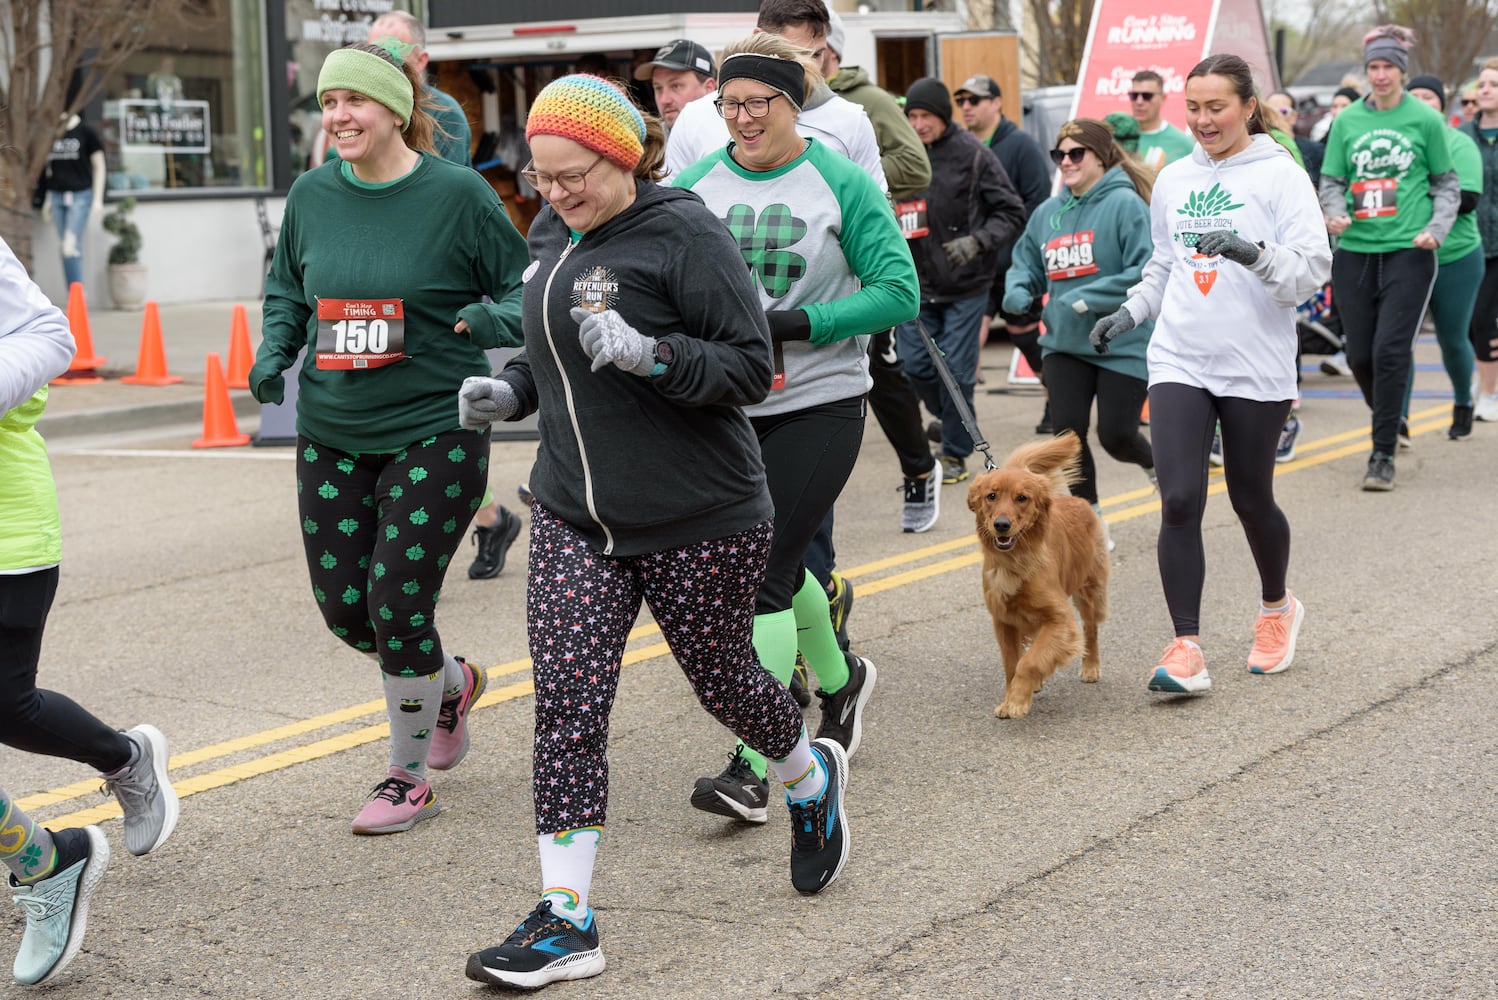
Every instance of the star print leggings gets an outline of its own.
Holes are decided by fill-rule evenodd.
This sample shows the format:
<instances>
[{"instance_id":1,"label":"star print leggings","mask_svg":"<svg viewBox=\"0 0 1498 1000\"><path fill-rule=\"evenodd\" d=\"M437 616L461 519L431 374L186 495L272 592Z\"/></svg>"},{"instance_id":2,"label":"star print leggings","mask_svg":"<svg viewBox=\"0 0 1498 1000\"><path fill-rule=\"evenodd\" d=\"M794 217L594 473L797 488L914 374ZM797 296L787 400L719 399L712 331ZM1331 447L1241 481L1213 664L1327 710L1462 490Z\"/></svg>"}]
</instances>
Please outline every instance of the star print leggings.
<instances>
[{"instance_id":1,"label":"star print leggings","mask_svg":"<svg viewBox=\"0 0 1498 1000\"><path fill-rule=\"evenodd\" d=\"M702 706L745 742L772 757L782 758L794 749L803 727L800 712L785 688L761 667L751 641L755 596L763 577L772 539L771 520L734 535L631 557L607 556L590 547L573 528L538 503L532 507L527 590L527 621L535 690L534 795L537 834L547 835L571 828L605 823L608 786L607 737L625 644L643 603L647 604Z\"/></svg>"},{"instance_id":2,"label":"star print leggings","mask_svg":"<svg viewBox=\"0 0 1498 1000\"><path fill-rule=\"evenodd\" d=\"M443 652L433 619L446 569L485 490L489 449L488 434L456 429L421 441L395 453L349 453L298 436L298 503L308 568L315 598L329 630L357 651L378 653L382 670L391 675L428 676L443 670Z\"/></svg>"}]
</instances>

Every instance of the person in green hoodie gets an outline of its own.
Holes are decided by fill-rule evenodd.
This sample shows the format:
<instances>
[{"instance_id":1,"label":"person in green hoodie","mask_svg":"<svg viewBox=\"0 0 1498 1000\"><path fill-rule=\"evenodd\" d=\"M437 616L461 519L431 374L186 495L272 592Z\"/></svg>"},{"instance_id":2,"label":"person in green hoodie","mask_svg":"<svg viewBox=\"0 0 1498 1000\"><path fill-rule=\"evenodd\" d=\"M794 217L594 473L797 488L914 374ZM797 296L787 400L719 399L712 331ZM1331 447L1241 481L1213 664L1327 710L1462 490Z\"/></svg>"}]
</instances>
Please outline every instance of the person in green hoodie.
<instances>
[{"instance_id":1,"label":"person in green hoodie","mask_svg":"<svg viewBox=\"0 0 1498 1000\"><path fill-rule=\"evenodd\" d=\"M1123 151L1104 122L1078 118L1063 124L1051 156L1058 166L1064 188L1034 211L1015 247L1005 286L1004 309L1019 314L1049 292L1043 315L1047 334L1042 340L1044 373L1055 431L1073 430L1081 442L1081 480L1072 490L1100 511L1094 458L1088 443L1089 419L1096 399L1099 441L1112 458L1141 466L1154 481L1151 444L1140 432L1141 410L1148 396L1146 354L1152 323L1147 321L1106 354L1096 353L1089 339L1094 322L1119 308L1152 254L1149 208L1153 174Z\"/></svg>"},{"instance_id":2,"label":"person in green hoodie","mask_svg":"<svg viewBox=\"0 0 1498 1000\"><path fill-rule=\"evenodd\" d=\"M438 810L426 770L455 767L468 750L467 713L484 689L485 673L447 652L435 627L435 606L450 561L484 495L489 434L461 427L453 399L466 376L490 373L484 349L519 345L521 276L527 261L526 246L490 185L474 171L437 156L433 147L434 122L418 100L422 84L393 41L340 48L327 58L317 80L323 126L340 157L298 177L291 190L265 291L263 338L248 383L258 401L282 403L285 371L306 348L299 375L297 493L304 549L314 596L330 632L380 665L391 733L389 768L352 824L358 835L405 831Z\"/></svg>"}]
</instances>

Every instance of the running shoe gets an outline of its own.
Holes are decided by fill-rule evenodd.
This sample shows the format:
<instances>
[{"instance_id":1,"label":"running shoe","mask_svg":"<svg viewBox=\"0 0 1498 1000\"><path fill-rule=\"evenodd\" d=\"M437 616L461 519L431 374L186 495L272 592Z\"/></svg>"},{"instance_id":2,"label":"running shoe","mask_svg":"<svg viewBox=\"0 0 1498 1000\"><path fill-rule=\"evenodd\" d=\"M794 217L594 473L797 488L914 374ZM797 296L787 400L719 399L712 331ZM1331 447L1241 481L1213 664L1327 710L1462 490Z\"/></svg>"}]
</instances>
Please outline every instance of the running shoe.
<instances>
[{"instance_id":1,"label":"running shoe","mask_svg":"<svg viewBox=\"0 0 1498 1000\"><path fill-rule=\"evenodd\" d=\"M961 482L967 479L969 474L966 468L964 459L944 454L940 456L942 472L942 482L945 486Z\"/></svg>"},{"instance_id":2,"label":"running shoe","mask_svg":"<svg viewBox=\"0 0 1498 1000\"><path fill-rule=\"evenodd\" d=\"M839 647L845 651L849 649L850 643L847 626L854 600L854 591L851 583L833 570L828 573L834 589L828 597L830 619Z\"/></svg>"},{"instance_id":3,"label":"running shoe","mask_svg":"<svg viewBox=\"0 0 1498 1000\"><path fill-rule=\"evenodd\" d=\"M1340 351L1326 357L1320 362L1320 370L1326 375L1348 377L1352 376L1352 371L1347 363L1345 351Z\"/></svg>"},{"instance_id":4,"label":"running shoe","mask_svg":"<svg viewBox=\"0 0 1498 1000\"><path fill-rule=\"evenodd\" d=\"M1483 422L1498 422L1498 394L1489 395L1478 393L1475 398L1474 411L1474 419Z\"/></svg>"},{"instance_id":5,"label":"running shoe","mask_svg":"<svg viewBox=\"0 0 1498 1000\"><path fill-rule=\"evenodd\" d=\"M1275 462L1280 463L1286 463L1292 461L1295 455L1297 439L1303 427L1297 415L1292 411L1285 423L1280 436L1275 455Z\"/></svg>"},{"instance_id":6,"label":"running shoe","mask_svg":"<svg viewBox=\"0 0 1498 1000\"><path fill-rule=\"evenodd\" d=\"M1054 429L1048 399L1044 407L1042 415L1034 430L1037 435L1049 435L1054 434Z\"/></svg>"},{"instance_id":7,"label":"running shoe","mask_svg":"<svg viewBox=\"0 0 1498 1000\"><path fill-rule=\"evenodd\" d=\"M517 496L522 505L528 508L532 506L535 498L527 483L523 482L517 485Z\"/></svg>"},{"instance_id":8,"label":"running shoe","mask_svg":"<svg viewBox=\"0 0 1498 1000\"><path fill-rule=\"evenodd\" d=\"M1152 466L1144 469L1147 478L1151 488L1157 492L1159 491L1158 476L1157 469Z\"/></svg>"},{"instance_id":9,"label":"running shoe","mask_svg":"<svg viewBox=\"0 0 1498 1000\"><path fill-rule=\"evenodd\" d=\"M352 825L353 833L360 835L375 835L402 832L410 829L417 823L436 815L439 811L434 792L428 782L413 782L392 775L375 786L370 792L370 800L355 818Z\"/></svg>"},{"instance_id":10,"label":"running shoe","mask_svg":"<svg viewBox=\"0 0 1498 1000\"><path fill-rule=\"evenodd\" d=\"M836 692L830 693L820 690L816 692L821 702L821 721L816 735L817 739L832 739L844 748L847 757L851 759L861 743L863 711L875 687L878 674L872 661L855 654L845 653L849 676L848 682Z\"/></svg>"},{"instance_id":11,"label":"running shoe","mask_svg":"<svg viewBox=\"0 0 1498 1000\"><path fill-rule=\"evenodd\" d=\"M1215 427L1208 458L1210 465L1214 467L1221 467L1223 464L1223 451L1220 424Z\"/></svg>"},{"instance_id":12,"label":"running shoe","mask_svg":"<svg viewBox=\"0 0 1498 1000\"><path fill-rule=\"evenodd\" d=\"M1413 448L1413 443L1407 420L1401 417L1398 428L1398 450L1408 450Z\"/></svg>"},{"instance_id":13,"label":"running shoe","mask_svg":"<svg viewBox=\"0 0 1498 1000\"><path fill-rule=\"evenodd\" d=\"M808 666L802 654L798 651L789 688L790 693L799 706L804 709L809 706L811 698L809 683Z\"/></svg>"},{"instance_id":14,"label":"running shoe","mask_svg":"<svg viewBox=\"0 0 1498 1000\"><path fill-rule=\"evenodd\" d=\"M1148 683L1148 691L1181 694L1191 694L1203 692L1210 688L1211 681L1200 649L1178 637L1165 650Z\"/></svg>"},{"instance_id":15,"label":"running shoe","mask_svg":"<svg viewBox=\"0 0 1498 1000\"><path fill-rule=\"evenodd\" d=\"M581 926L552 910L552 901L544 898L502 944L469 955L464 972L470 980L513 989L536 990L554 982L588 978L604 972L606 961L600 949L594 911L590 907Z\"/></svg>"},{"instance_id":16,"label":"running shoe","mask_svg":"<svg viewBox=\"0 0 1498 1000\"><path fill-rule=\"evenodd\" d=\"M742 754L742 747L736 749L726 769L717 778L705 777L697 779L691 798L691 805L700 810L757 824L766 823L769 787L767 779L758 777Z\"/></svg>"},{"instance_id":17,"label":"running shoe","mask_svg":"<svg viewBox=\"0 0 1498 1000\"><path fill-rule=\"evenodd\" d=\"M923 477L904 477L901 527L903 533L923 533L935 526L939 515L940 475L934 462L931 472Z\"/></svg>"},{"instance_id":18,"label":"running shoe","mask_svg":"<svg viewBox=\"0 0 1498 1000\"><path fill-rule=\"evenodd\" d=\"M57 855L57 870L50 876L29 885L20 885L12 875L8 879L14 901L24 910L26 923L20 947L13 964L13 975L18 984L36 985L50 981L62 972L77 954L85 934L90 898L102 880L110 860L110 850L105 836L96 825L82 828L69 828L52 833Z\"/></svg>"},{"instance_id":19,"label":"running shoe","mask_svg":"<svg viewBox=\"0 0 1498 1000\"><path fill-rule=\"evenodd\" d=\"M848 773L847 758L841 745L831 740L818 738L811 743L811 751L823 766L826 774L826 782L819 796L809 800L787 800L792 823L791 878L793 886L804 895L818 894L836 879L844 867L850 847L844 802Z\"/></svg>"},{"instance_id":20,"label":"running shoe","mask_svg":"<svg viewBox=\"0 0 1498 1000\"><path fill-rule=\"evenodd\" d=\"M431 769L446 770L457 765L468 752L470 740L467 724L467 718L474 704L484 692L486 685L486 672L469 664L461 657L455 657L464 676L464 686L459 696L442 700L436 727L432 735L427 764Z\"/></svg>"},{"instance_id":21,"label":"running shoe","mask_svg":"<svg viewBox=\"0 0 1498 1000\"><path fill-rule=\"evenodd\" d=\"M1394 488L1395 468L1392 456L1381 452L1374 452L1369 459L1362 485L1363 491L1390 491Z\"/></svg>"},{"instance_id":22,"label":"running shoe","mask_svg":"<svg viewBox=\"0 0 1498 1000\"><path fill-rule=\"evenodd\" d=\"M1247 660L1249 672L1257 674L1275 674L1288 669L1293 660L1296 641L1304 616L1303 604L1287 592L1288 606L1282 610L1274 612L1261 612L1254 626L1254 642Z\"/></svg>"},{"instance_id":23,"label":"running shoe","mask_svg":"<svg viewBox=\"0 0 1498 1000\"><path fill-rule=\"evenodd\" d=\"M1470 406L1454 405L1452 411L1452 421L1448 431L1448 439L1455 441L1464 440L1470 437L1473 429L1474 407Z\"/></svg>"},{"instance_id":24,"label":"running shoe","mask_svg":"<svg viewBox=\"0 0 1498 1000\"><path fill-rule=\"evenodd\" d=\"M927 440L931 443L936 444L940 444L942 440L943 426L940 420L932 420L927 423L925 430Z\"/></svg>"},{"instance_id":25,"label":"running shoe","mask_svg":"<svg viewBox=\"0 0 1498 1000\"><path fill-rule=\"evenodd\" d=\"M521 527L521 519L503 506L498 506L498 519L491 526L475 525L471 541L479 550L468 570L469 579L490 579L496 577L503 570L508 550L518 537Z\"/></svg>"},{"instance_id":26,"label":"running shoe","mask_svg":"<svg viewBox=\"0 0 1498 1000\"><path fill-rule=\"evenodd\" d=\"M168 744L161 732L150 724L141 724L123 734L137 746L138 754L135 763L104 777L104 789L118 800L124 815L124 838L131 855L142 856L161 846L172 833L179 815L179 800L168 776Z\"/></svg>"}]
</instances>

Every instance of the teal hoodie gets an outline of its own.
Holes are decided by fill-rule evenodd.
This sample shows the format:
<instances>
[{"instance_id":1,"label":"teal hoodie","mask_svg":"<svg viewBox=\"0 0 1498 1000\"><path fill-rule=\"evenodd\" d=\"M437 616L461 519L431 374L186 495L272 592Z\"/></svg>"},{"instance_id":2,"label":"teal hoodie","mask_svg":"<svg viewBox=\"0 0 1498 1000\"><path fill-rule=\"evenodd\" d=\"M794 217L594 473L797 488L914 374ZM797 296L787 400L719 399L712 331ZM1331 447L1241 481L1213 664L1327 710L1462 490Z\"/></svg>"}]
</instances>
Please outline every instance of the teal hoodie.
<instances>
[{"instance_id":1,"label":"teal hoodie","mask_svg":"<svg viewBox=\"0 0 1498 1000\"><path fill-rule=\"evenodd\" d=\"M1143 267L1152 255L1149 207L1120 166L1109 168L1094 186L1078 199L1065 188L1034 210L1015 248L1005 284L1006 292L1021 287L1037 297L1050 292L1042 316L1046 334L1038 341L1045 355L1063 353L1143 380L1147 377L1146 350L1153 323L1148 320L1112 342L1108 354L1097 354L1088 339L1095 322L1121 308L1129 288L1139 281Z\"/></svg>"}]
</instances>

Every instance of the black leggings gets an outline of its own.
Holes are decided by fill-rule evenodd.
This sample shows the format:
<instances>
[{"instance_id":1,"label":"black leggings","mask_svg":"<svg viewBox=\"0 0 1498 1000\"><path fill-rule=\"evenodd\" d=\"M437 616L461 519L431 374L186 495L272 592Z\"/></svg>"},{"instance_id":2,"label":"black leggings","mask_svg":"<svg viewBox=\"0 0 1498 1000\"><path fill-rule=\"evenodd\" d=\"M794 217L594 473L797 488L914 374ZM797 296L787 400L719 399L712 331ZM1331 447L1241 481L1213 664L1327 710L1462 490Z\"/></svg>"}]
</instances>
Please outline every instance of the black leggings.
<instances>
[{"instance_id":1,"label":"black leggings","mask_svg":"<svg viewBox=\"0 0 1498 1000\"><path fill-rule=\"evenodd\" d=\"M55 567L30 573L0 575L0 742L24 751L79 761L101 772L114 771L128 764L133 750L127 736L106 725L65 695L35 687L44 627L59 583L59 568Z\"/></svg>"},{"instance_id":2,"label":"black leggings","mask_svg":"<svg viewBox=\"0 0 1498 1000\"><path fill-rule=\"evenodd\" d=\"M447 566L485 492L489 434L456 429L416 443L396 453L348 453L298 436L298 505L302 518L304 549L315 598L330 631L358 651L377 653L383 672L395 675L429 676L442 670L445 657L433 620Z\"/></svg>"},{"instance_id":3,"label":"black leggings","mask_svg":"<svg viewBox=\"0 0 1498 1000\"><path fill-rule=\"evenodd\" d=\"M1346 349L1346 360L1371 411L1373 451L1394 456L1404 397L1412 368L1414 346L1437 273L1436 253L1414 247L1378 254L1362 254L1339 248L1333 256L1332 270L1334 300L1341 317Z\"/></svg>"},{"instance_id":4,"label":"black leggings","mask_svg":"<svg viewBox=\"0 0 1498 1000\"><path fill-rule=\"evenodd\" d=\"M1471 319L1469 332L1476 360L1486 362L1498 361L1498 349L1494 345L1498 338L1498 256L1487 256L1485 260L1485 265Z\"/></svg>"},{"instance_id":5,"label":"black leggings","mask_svg":"<svg viewBox=\"0 0 1498 1000\"><path fill-rule=\"evenodd\" d=\"M864 422L864 400L862 396L787 413L750 418L759 440L770 494L774 505L774 536L764 581L756 596L756 615L791 610L794 593L803 585L805 575L804 556L809 544L851 474L861 446Z\"/></svg>"},{"instance_id":6,"label":"black leggings","mask_svg":"<svg viewBox=\"0 0 1498 1000\"><path fill-rule=\"evenodd\" d=\"M1044 380L1049 396L1051 417L1055 432L1071 429L1081 441L1081 479L1071 491L1094 505L1098 502L1096 468L1088 438L1093 399L1097 405L1098 441L1113 459L1149 469L1154 463L1150 442L1139 432L1141 411L1149 392L1146 380L1104 368L1068 354L1052 353L1044 357Z\"/></svg>"},{"instance_id":7,"label":"black leggings","mask_svg":"<svg viewBox=\"0 0 1498 1000\"><path fill-rule=\"evenodd\" d=\"M1208 456L1215 427L1220 421L1227 494L1243 529L1260 576L1262 601L1270 606L1283 600L1290 549L1290 527L1273 494L1275 451L1291 406L1291 400L1263 402L1233 397L1215 397L1203 389L1176 383L1159 383L1150 388L1151 434L1162 505L1157 555L1165 598L1178 636L1198 636L1201 598L1205 576L1205 556L1201 529L1207 496Z\"/></svg>"}]
</instances>

